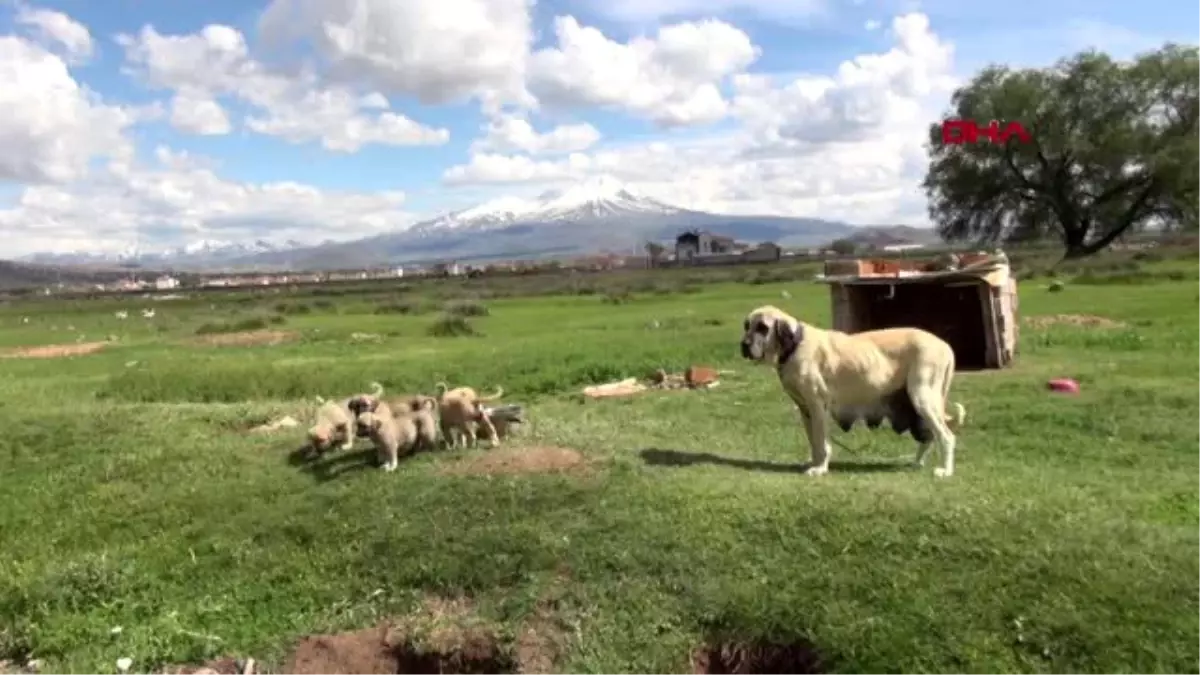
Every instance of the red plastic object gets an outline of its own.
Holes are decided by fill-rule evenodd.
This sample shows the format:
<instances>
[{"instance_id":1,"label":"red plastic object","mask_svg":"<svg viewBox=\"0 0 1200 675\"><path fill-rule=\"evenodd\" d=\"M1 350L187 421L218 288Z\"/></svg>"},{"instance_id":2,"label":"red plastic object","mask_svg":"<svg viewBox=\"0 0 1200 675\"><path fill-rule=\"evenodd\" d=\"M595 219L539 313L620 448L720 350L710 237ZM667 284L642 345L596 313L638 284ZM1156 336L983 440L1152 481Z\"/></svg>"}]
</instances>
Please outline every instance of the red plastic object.
<instances>
[{"instance_id":1,"label":"red plastic object","mask_svg":"<svg viewBox=\"0 0 1200 675\"><path fill-rule=\"evenodd\" d=\"M1048 381L1047 385L1049 389L1054 392L1074 395L1080 393L1080 388L1078 382L1070 378L1056 378Z\"/></svg>"}]
</instances>

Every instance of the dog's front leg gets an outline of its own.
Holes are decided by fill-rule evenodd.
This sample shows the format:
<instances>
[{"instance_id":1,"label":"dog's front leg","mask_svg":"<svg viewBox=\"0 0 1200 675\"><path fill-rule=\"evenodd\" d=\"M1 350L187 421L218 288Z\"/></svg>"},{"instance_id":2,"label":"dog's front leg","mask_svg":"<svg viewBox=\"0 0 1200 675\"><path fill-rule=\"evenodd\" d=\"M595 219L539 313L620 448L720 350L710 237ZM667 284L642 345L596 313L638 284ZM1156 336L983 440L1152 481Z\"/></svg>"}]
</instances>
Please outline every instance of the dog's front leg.
<instances>
[{"instance_id":1,"label":"dog's front leg","mask_svg":"<svg viewBox=\"0 0 1200 675\"><path fill-rule=\"evenodd\" d=\"M347 423L341 426L341 433L343 437L343 442L340 447L343 450L351 450L354 445L356 437L356 431L354 423Z\"/></svg>"},{"instance_id":2,"label":"dog's front leg","mask_svg":"<svg viewBox=\"0 0 1200 675\"><path fill-rule=\"evenodd\" d=\"M808 467L805 472L808 476L820 476L828 473L831 450L828 440L828 421L824 409L818 405L807 406L801 405L800 409L811 451L811 459Z\"/></svg>"}]
</instances>

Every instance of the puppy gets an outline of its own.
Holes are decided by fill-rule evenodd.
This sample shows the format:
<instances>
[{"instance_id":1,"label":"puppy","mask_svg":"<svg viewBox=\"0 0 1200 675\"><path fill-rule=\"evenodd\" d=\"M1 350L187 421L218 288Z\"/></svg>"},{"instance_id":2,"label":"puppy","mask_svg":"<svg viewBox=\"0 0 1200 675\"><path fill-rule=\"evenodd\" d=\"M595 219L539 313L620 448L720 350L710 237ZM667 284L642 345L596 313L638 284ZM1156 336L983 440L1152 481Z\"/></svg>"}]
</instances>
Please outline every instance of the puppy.
<instances>
[{"instance_id":1,"label":"puppy","mask_svg":"<svg viewBox=\"0 0 1200 675\"><path fill-rule=\"evenodd\" d=\"M460 442L465 446L475 446L477 437L475 428L476 424L484 428L493 447L501 443L495 427L488 415L481 415L482 403L498 400L503 394L503 387L498 387L496 393L486 397L480 397L472 387L462 387L451 389L442 381L436 384L436 397L442 435L449 447L458 447Z\"/></svg>"},{"instance_id":2,"label":"puppy","mask_svg":"<svg viewBox=\"0 0 1200 675\"><path fill-rule=\"evenodd\" d=\"M893 328L852 334L821 329L798 320L778 308L769 305L755 309L746 316L740 348L743 359L774 363L784 392L797 404L811 449L810 476L827 474L831 453L828 437L827 419L831 414L846 430L861 417L873 428L887 418L897 433L910 432L918 444L914 465L922 466L931 441L936 440L943 455L943 465L934 470L937 477L953 476L956 439L951 427L962 426L967 411L956 402L954 416L947 416L945 410L955 369L954 351L945 341L924 330L913 328Z\"/></svg>"},{"instance_id":3,"label":"puppy","mask_svg":"<svg viewBox=\"0 0 1200 675\"><path fill-rule=\"evenodd\" d=\"M350 398L348 402L348 407L355 417L364 412L375 412L380 404L384 389L382 385L377 382L373 382L369 384L372 389L372 393L366 394L358 394Z\"/></svg>"},{"instance_id":4,"label":"puppy","mask_svg":"<svg viewBox=\"0 0 1200 675\"><path fill-rule=\"evenodd\" d=\"M310 446L318 456L332 448L335 442L340 443L339 448L343 450L351 449L355 439L355 421L349 406L351 399L345 399L341 401L328 401L318 396L316 400L320 407L316 410L316 422L307 432Z\"/></svg>"},{"instance_id":5,"label":"puppy","mask_svg":"<svg viewBox=\"0 0 1200 675\"><path fill-rule=\"evenodd\" d=\"M396 411L396 417L409 417L416 426L417 442L416 447L431 450L436 449L438 440L439 424L435 413L437 405L435 398L423 397L416 397L410 401L410 407L405 410Z\"/></svg>"},{"instance_id":6,"label":"puppy","mask_svg":"<svg viewBox=\"0 0 1200 675\"><path fill-rule=\"evenodd\" d=\"M394 416L385 403L380 403L374 411L363 411L356 416L356 426L359 434L370 438L374 444L381 469L390 472L397 468L400 455L412 453L418 440L418 432L414 420L408 415Z\"/></svg>"},{"instance_id":7,"label":"puppy","mask_svg":"<svg viewBox=\"0 0 1200 675\"><path fill-rule=\"evenodd\" d=\"M481 405L479 409L475 420L475 424L482 425L489 422L495 430L497 437L502 440L509 438L515 430L522 425L524 420L518 417L513 417L509 415L501 414L496 411ZM503 414L502 410L498 412Z\"/></svg>"}]
</instances>

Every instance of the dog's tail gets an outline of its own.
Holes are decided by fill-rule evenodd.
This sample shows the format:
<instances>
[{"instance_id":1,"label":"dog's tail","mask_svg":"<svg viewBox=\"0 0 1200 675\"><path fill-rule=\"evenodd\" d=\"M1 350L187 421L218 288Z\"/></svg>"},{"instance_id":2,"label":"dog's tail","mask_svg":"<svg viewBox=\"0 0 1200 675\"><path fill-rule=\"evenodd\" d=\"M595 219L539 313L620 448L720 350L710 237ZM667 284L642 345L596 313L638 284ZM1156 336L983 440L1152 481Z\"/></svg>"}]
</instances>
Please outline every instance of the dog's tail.
<instances>
[{"instance_id":1,"label":"dog's tail","mask_svg":"<svg viewBox=\"0 0 1200 675\"><path fill-rule=\"evenodd\" d=\"M372 389L371 397L375 398L381 398L384 392L384 387L380 383L376 382L371 382L369 385Z\"/></svg>"},{"instance_id":2,"label":"dog's tail","mask_svg":"<svg viewBox=\"0 0 1200 675\"><path fill-rule=\"evenodd\" d=\"M326 399L321 396L318 395L314 397L315 402L319 405L322 405L326 403Z\"/></svg>"},{"instance_id":3,"label":"dog's tail","mask_svg":"<svg viewBox=\"0 0 1200 675\"><path fill-rule=\"evenodd\" d=\"M960 403L954 402L956 403L951 404L954 410L953 415L947 415L947 423L955 430L961 428L965 421L966 417L966 411L964 406Z\"/></svg>"},{"instance_id":4,"label":"dog's tail","mask_svg":"<svg viewBox=\"0 0 1200 675\"><path fill-rule=\"evenodd\" d=\"M500 386L498 386L495 393L491 395L479 397L476 401L481 403L486 402L490 402L495 401L499 399L503 396L504 392L503 388Z\"/></svg>"}]
</instances>

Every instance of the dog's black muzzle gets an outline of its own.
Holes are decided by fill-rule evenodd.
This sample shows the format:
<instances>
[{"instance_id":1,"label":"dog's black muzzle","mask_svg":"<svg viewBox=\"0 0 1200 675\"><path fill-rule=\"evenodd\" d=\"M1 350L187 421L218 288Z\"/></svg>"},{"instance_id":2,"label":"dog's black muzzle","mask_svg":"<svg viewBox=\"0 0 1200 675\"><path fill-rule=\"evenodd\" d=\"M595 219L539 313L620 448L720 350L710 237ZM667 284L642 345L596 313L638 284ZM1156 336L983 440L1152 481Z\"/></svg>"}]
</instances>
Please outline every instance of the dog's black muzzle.
<instances>
[{"instance_id":1,"label":"dog's black muzzle","mask_svg":"<svg viewBox=\"0 0 1200 675\"><path fill-rule=\"evenodd\" d=\"M740 344L740 349L742 358L747 359L752 359L750 348L750 344L748 340L743 340Z\"/></svg>"}]
</instances>

